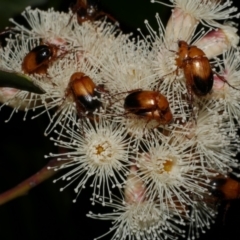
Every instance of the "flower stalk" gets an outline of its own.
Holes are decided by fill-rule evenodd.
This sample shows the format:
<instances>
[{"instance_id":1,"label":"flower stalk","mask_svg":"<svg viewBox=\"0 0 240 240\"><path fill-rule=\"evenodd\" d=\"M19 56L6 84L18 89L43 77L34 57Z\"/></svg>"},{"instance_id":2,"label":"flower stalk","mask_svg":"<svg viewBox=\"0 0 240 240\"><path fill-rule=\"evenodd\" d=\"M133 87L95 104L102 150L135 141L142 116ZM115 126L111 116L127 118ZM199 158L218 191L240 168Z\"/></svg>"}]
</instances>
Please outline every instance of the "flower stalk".
<instances>
[{"instance_id":1,"label":"flower stalk","mask_svg":"<svg viewBox=\"0 0 240 240\"><path fill-rule=\"evenodd\" d=\"M46 180L50 178L56 174L57 172L53 170L49 170L50 166L51 168L56 167L63 163L60 163L57 159L53 159L48 162L48 164L41 169L36 173L19 184L12 188L0 194L0 205L2 205L17 198L25 195L33 188L37 186Z\"/></svg>"}]
</instances>

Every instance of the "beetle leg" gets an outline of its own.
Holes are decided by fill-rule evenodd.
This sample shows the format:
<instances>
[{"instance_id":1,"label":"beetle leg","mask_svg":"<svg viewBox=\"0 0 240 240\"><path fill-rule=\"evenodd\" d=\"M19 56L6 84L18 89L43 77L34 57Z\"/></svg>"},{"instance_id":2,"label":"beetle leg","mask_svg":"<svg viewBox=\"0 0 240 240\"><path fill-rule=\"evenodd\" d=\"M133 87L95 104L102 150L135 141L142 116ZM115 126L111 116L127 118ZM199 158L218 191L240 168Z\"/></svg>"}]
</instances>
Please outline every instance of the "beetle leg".
<instances>
[{"instance_id":1,"label":"beetle leg","mask_svg":"<svg viewBox=\"0 0 240 240\"><path fill-rule=\"evenodd\" d=\"M144 134L147 127L148 123L152 120L149 118L148 118L145 125L143 129L143 132Z\"/></svg>"},{"instance_id":2,"label":"beetle leg","mask_svg":"<svg viewBox=\"0 0 240 240\"><path fill-rule=\"evenodd\" d=\"M192 117L196 124L196 118L194 112L194 96L192 86L193 77L192 77L190 73L189 77L186 77L186 83L187 93L187 97L189 104L190 109Z\"/></svg>"},{"instance_id":3,"label":"beetle leg","mask_svg":"<svg viewBox=\"0 0 240 240\"><path fill-rule=\"evenodd\" d=\"M216 74L219 79L225 83L230 87L236 90L240 91L240 89L233 86L222 76L220 75L216 72L213 73Z\"/></svg>"}]
</instances>

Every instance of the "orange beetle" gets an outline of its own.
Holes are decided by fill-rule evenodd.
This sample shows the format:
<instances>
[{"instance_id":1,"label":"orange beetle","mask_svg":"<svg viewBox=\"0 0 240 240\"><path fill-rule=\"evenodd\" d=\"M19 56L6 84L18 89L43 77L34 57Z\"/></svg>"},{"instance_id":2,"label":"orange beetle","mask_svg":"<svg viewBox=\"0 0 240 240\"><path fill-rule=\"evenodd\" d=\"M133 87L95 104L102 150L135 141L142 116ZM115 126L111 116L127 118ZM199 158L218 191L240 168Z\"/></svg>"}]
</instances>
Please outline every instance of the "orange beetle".
<instances>
[{"instance_id":1,"label":"orange beetle","mask_svg":"<svg viewBox=\"0 0 240 240\"><path fill-rule=\"evenodd\" d=\"M193 94L200 96L204 96L208 94L212 90L213 84L213 72L209 61L205 54L202 50L197 47L192 45L188 45L185 41L179 41L178 44L179 47L178 56L176 60L177 67L183 69L186 80L186 85L188 93L189 100L192 105L193 99Z\"/></svg>"},{"instance_id":2,"label":"orange beetle","mask_svg":"<svg viewBox=\"0 0 240 240\"><path fill-rule=\"evenodd\" d=\"M75 101L78 113L81 116L86 112L92 113L101 106L101 102L98 100L100 97L100 93L101 92L97 91L97 87L90 77L86 76L84 73L80 72L76 72L71 76L68 89L66 95L72 94L73 97Z\"/></svg>"},{"instance_id":3,"label":"orange beetle","mask_svg":"<svg viewBox=\"0 0 240 240\"><path fill-rule=\"evenodd\" d=\"M124 109L129 113L135 114L135 115L147 118L149 122L151 120L155 120L160 124L167 124L173 121L173 116L170 109L168 101L165 96L163 96L160 92L156 91L148 91L138 90L131 93L125 98L124 105Z\"/></svg>"},{"instance_id":4,"label":"orange beetle","mask_svg":"<svg viewBox=\"0 0 240 240\"><path fill-rule=\"evenodd\" d=\"M39 45L31 50L24 58L22 64L22 68L23 72L27 74L31 74L35 73L42 74L46 73L50 62L54 60L56 57L58 48L54 45Z\"/></svg>"},{"instance_id":5,"label":"orange beetle","mask_svg":"<svg viewBox=\"0 0 240 240\"><path fill-rule=\"evenodd\" d=\"M240 197L240 182L237 181L229 177L225 178L224 176L221 176L214 179L210 182L210 191L214 197L215 197L221 200L230 200L239 199Z\"/></svg>"},{"instance_id":6,"label":"orange beetle","mask_svg":"<svg viewBox=\"0 0 240 240\"><path fill-rule=\"evenodd\" d=\"M99 9L99 0L77 0L76 4L71 8L73 13L75 14L76 12L77 16L77 20L80 26L83 22L88 21L95 21L102 17L107 16L111 21L116 22L116 21L113 17L108 14L104 12Z\"/></svg>"}]
</instances>

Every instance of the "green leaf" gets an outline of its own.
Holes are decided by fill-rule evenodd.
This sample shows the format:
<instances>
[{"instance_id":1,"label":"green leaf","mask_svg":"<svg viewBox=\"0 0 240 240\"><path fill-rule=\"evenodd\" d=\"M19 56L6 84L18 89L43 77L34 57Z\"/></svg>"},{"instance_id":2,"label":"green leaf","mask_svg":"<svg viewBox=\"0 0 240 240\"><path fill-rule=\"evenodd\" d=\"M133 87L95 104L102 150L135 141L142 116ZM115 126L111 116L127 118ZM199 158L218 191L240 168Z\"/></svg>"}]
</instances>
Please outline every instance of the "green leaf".
<instances>
[{"instance_id":1,"label":"green leaf","mask_svg":"<svg viewBox=\"0 0 240 240\"><path fill-rule=\"evenodd\" d=\"M0 71L0 87L7 87L14 88L27 91L34 93L41 94L45 93L42 89L34 84L30 79L23 75L18 74L14 72L10 72Z\"/></svg>"}]
</instances>

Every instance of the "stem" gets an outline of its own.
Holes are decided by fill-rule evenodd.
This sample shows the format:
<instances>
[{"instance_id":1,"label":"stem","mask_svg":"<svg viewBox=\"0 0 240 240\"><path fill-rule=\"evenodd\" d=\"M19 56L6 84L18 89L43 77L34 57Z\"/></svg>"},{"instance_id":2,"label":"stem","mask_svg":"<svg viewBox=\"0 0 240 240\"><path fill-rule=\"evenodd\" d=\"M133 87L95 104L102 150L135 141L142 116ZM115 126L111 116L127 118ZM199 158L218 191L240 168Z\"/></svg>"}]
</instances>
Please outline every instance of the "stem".
<instances>
[{"instance_id":1,"label":"stem","mask_svg":"<svg viewBox=\"0 0 240 240\"><path fill-rule=\"evenodd\" d=\"M61 161L57 161L57 159L52 159L54 160L48 161L50 162L39 171L30 177L11 189L1 194L0 195L0 205L2 205L16 198L24 195L30 190L41 183L57 173L52 167L55 167L63 164L63 162ZM51 168L52 169L48 169L50 166Z\"/></svg>"}]
</instances>

